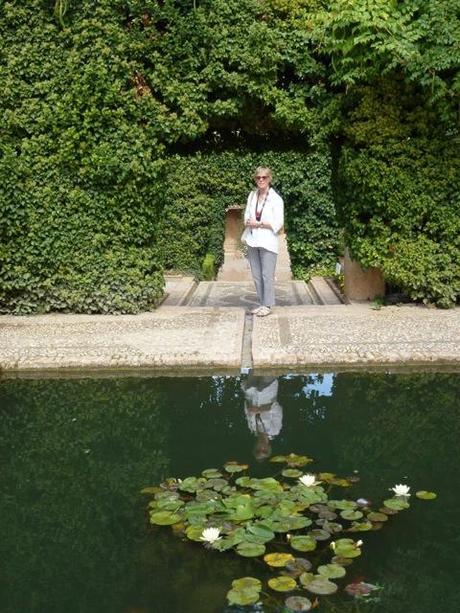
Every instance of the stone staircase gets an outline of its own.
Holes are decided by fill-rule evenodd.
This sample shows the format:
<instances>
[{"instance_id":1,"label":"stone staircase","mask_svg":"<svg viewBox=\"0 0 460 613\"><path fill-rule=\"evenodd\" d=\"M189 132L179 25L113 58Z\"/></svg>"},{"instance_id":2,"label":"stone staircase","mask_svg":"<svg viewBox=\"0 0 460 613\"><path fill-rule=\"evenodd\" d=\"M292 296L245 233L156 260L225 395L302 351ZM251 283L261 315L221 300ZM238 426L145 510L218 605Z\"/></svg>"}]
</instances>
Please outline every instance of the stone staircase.
<instances>
[{"instance_id":1,"label":"stone staircase","mask_svg":"<svg viewBox=\"0 0 460 613\"><path fill-rule=\"evenodd\" d=\"M235 206L227 209L224 248L224 261L218 272L216 281L196 283L191 277L178 277L172 276L166 277L166 298L163 303L166 306L215 307L242 307L246 309L252 308L258 303L248 261L245 255L244 248L240 240L243 229L241 207ZM343 301L338 290L330 279L314 276L307 285L304 281L293 280L290 260L285 232L279 235L279 250L275 275L275 286L276 304L281 307L307 305L342 305Z\"/></svg>"}]
</instances>

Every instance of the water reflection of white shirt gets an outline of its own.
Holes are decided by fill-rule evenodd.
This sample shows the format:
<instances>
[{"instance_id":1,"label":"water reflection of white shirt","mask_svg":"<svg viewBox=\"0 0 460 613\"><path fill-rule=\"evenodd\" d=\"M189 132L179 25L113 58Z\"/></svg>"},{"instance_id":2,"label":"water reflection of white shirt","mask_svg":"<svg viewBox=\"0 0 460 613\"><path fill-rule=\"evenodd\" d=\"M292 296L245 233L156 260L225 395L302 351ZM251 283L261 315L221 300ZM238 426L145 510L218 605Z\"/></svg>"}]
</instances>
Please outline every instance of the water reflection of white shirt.
<instances>
[{"instance_id":1,"label":"water reflection of white shirt","mask_svg":"<svg viewBox=\"0 0 460 613\"><path fill-rule=\"evenodd\" d=\"M275 437L281 432L283 412L281 405L276 401L274 401L268 410L263 410L259 412L252 410L245 409L246 417L249 429L253 434L257 434L261 432L265 432L270 440Z\"/></svg>"},{"instance_id":2,"label":"water reflection of white shirt","mask_svg":"<svg viewBox=\"0 0 460 613\"><path fill-rule=\"evenodd\" d=\"M245 411L248 426L252 433L256 434L260 432L265 432L270 439L278 435L282 428L282 423L283 411L281 405L277 402L278 384L278 380L275 379L268 385L259 390L256 386L251 386L245 389L246 406ZM256 411L256 407L260 407L260 411Z\"/></svg>"},{"instance_id":3,"label":"water reflection of white shirt","mask_svg":"<svg viewBox=\"0 0 460 613\"><path fill-rule=\"evenodd\" d=\"M255 386L247 387L245 390L245 397L249 404L256 406L271 404L276 400L278 391L278 380L273 378L273 381L268 385L260 390Z\"/></svg>"}]
</instances>

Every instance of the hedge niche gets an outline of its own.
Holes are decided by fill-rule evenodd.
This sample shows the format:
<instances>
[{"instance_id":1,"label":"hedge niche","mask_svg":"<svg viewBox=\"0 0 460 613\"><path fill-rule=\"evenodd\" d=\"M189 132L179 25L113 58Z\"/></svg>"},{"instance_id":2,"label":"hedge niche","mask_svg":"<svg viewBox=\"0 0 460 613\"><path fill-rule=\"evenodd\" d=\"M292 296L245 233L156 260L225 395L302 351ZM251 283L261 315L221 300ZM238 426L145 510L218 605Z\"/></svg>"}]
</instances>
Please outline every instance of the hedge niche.
<instances>
[{"instance_id":1,"label":"hedge niche","mask_svg":"<svg viewBox=\"0 0 460 613\"><path fill-rule=\"evenodd\" d=\"M171 156L166 163L166 180L164 192L164 206L159 225L159 247L165 268L191 272L199 276L203 261L207 254L213 255L216 266L222 264L225 217L226 208L235 204L245 206L248 193L253 187L252 175L257 166L262 165L272 168L274 176L274 187L284 198L287 236L293 270L296 276L309 277L314 270L329 268L335 262L338 245L338 231L330 181L331 163L328 151L319 152L263 150L257 151L242 148L232 150L208 152Z\"/></svg>"},{"instance_id":2,"label":"hedge niche","mask_svg":"<svg viewBox=\"0 0 460 613\"><path fill-rule=\"evenodd\" d=\"M26 4L15 2L5 2L0 17L3 57L1 61L3 98L0 104L3 120L0 142L0 262L0 312L26 313L55 311L132 313L151 308L162 294L163 277L155 246L156 208L159 172L157 127L158 105L150 95L141 95L135 81L137 65L134 60L133 41L115 4L83 2L72 12L72 28L63 28L53 14L53 4L32 0Z\"/></svg>"}]
</instances>

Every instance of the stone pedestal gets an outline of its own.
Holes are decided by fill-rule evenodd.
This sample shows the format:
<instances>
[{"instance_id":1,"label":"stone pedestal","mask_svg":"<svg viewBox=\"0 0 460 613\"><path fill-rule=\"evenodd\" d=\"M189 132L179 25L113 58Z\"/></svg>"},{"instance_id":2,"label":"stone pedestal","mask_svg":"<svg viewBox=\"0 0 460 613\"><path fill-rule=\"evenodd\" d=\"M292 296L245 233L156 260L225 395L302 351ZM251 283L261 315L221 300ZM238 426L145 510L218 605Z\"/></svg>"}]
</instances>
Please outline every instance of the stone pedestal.
<instances>
[{"instance_id":1,"label":"stone pedestal","mask_svg":"<svg viewBox=\"0 0 460 613\"><path fill-rule=\"evenodd\" d=\"M344 269L344 288L345 296L350 300L372 300L379 296L383 297L385 294L385 283L380 269L371 267L367 269L363 269L358 262L351 259L347 248L346 250L343 263Z\"/></svg>"}]
</instances>

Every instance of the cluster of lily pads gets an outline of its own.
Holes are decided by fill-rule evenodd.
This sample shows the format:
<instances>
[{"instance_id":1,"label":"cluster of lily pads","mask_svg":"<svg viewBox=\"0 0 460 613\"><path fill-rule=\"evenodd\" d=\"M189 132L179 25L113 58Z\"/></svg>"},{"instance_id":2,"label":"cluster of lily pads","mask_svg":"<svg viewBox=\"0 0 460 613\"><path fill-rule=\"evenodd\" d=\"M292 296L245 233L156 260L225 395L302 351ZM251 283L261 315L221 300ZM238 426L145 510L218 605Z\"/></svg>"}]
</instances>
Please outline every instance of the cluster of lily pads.
<instances>
[{"instance_id":1,"label":"cluster of lily pads","mask_svg":"<svg viewBox=\"0 0 460 613\"><path fill-rule=\"evenodd\" d=\"M268 587L274 592L301 592L289 596L284 603L287 611L308 611L312 605L305 592L318 596L335 594L339 586L335 581L345 577L348 567L361 553L363 541L353 535L381 528L390 517L409 507L410 488L400 483L392 488L393 496L384 500L377 510L372 509L371 502L363 498L352 500L330 495L333 486L346 488L359 479L355 476L343 478L331 473L306 474L300 469L314 460L309 457L292 453L271 457L270 462L284 465L278 477L254 478L244 474L249 465L228 461L221 470L213 468L203 470L200 477L189 477L183 480L171 478L158 486L143 488L142 493L154 495L149 504L150 522L155 525L173 527L174 533L204 544L208 549L220 552L232 550L241 557L260 557L275 572L268 582ZM263 584L258 578L244 577L234 580L226 598L231 605L252 605L262 600ZM378 587L371 584L361 582L346 584L345 591L356 598L366 597ZM415 495L423 500L437 497L433 492L420 491Z\"/></svg>"}]
</instances>

